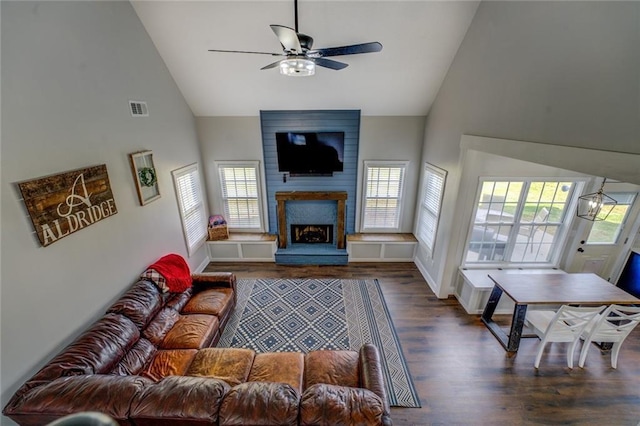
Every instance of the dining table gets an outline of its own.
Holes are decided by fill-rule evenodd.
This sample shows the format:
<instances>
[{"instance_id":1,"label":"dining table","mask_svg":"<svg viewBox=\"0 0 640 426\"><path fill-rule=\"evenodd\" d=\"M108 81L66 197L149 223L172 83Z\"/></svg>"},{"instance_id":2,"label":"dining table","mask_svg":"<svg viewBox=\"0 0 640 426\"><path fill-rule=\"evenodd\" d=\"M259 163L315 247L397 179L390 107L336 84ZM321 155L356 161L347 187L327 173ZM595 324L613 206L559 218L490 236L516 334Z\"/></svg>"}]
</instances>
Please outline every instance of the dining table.
<instances>
[{"instance_id":1,"label":"dining table","mask_svg":"<svg viewBox=\"0 0 640 426\"><path fill-rule=\"evenodd\" d=\"M528 305L608 305L612 304L631 305L640 305L640 299L617 287L594 273L568 273L530 274L524 273L514 274L502 271L489 273L488 277L494 282L494 286L481 316L482 321L501 344L507 352L516 353L518 350L523 331ZM494 320L493 316L499 301L504 294L513 300L515 304L509 332L509 334Z\"/></svg>"}]
</instances>

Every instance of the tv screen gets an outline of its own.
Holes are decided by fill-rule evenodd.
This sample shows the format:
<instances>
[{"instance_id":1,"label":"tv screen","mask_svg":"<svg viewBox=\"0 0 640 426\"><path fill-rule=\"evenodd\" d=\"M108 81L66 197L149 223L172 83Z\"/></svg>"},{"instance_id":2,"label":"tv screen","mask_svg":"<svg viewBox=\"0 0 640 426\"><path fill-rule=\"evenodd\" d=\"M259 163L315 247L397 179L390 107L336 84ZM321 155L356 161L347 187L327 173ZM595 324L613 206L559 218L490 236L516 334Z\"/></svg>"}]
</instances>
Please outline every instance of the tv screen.
<instances>
[{"instance_id":1,"label":"tv screen","mask_svg":"<svg viewBox=\"0 0 640 426\"><path fill-rule=\"evenodd\" d=\"M280 172L287 172L291 174L329 174L339 171L343 171L344 141L344 132L276 132L278 166Z\"/></svg>"},{"instance_id":2,"label":"tv screen","mask_svg":"<svg viewBox=\"0 0 640 426\"><path fill-rule=\"evenodd\" d=\"M640 297L640 253L635 252L631 252L628 258L622 273L619 278L617 284L618 287L637 297Z\"/></svg>"}]
</instances>

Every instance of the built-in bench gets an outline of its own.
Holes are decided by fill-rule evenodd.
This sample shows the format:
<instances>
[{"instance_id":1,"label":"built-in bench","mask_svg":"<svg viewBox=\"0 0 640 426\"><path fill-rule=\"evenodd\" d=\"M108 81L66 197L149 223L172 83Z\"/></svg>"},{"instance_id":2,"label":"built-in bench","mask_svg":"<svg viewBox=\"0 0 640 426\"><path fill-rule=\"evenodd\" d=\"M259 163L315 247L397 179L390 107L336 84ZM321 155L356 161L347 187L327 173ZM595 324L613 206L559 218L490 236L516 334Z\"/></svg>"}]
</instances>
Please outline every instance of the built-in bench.
<instances>
[{"instance_id":1,"label":"built-in bench","mask_svg":"<svg viewBox=\"0 0 640 426\"><path fill-rule=\"evenodd\" d=\"M372 261L395 262L413 262L418 242L414 235L410 233L358 233L346 235L348 258L349 262L368 262Z\"/></svg>"},{"instance_id":2,"label":"built-in bench","mask_svg":"<svg viewBox=\"0 0 640 426\"><path fill-rule=\"evenodd\" d=\"M206 241L209 257L212 262L239 261L247 261L274 262L278 239L276 235L264 233L229 233L229 238L224 240L210 241Z\"/></svg>"},{"instance_id":3,"label":"built-in bench","mask_svg":"<svg viewBox=\"0 0 640 426\"><path fill-rule=\"evenodd\" d=\"M521 273L535 274L566 273L558 269L470 269L460 268L459 273L458 280L456 284L454 294L467 313L472 314L482 314L491 292L494 286L494 282L487 276L493 272L502 272L518 274ZM504 293L499 302L495 312L497 314L513 314L514 302Z\"/></svg>"},{"instance_id":4,"label":"built-in bench","mask_svg":"<svg viewBox=\"0 0 640 426\"><path fill-rule=\"evenodd\" d=\"M413 262L418 240L410 233L378 234L365 234L359 233L346 235L348 259L349 262L368 262L372 261L395 262ZM278 249L278 236L265 233L235 233L231 232L226 240L206 241L209 257L212 262L245 261L275 262L275 254ZM290 249L292 253L298 249Z\"/></svg>"}]
</instances>

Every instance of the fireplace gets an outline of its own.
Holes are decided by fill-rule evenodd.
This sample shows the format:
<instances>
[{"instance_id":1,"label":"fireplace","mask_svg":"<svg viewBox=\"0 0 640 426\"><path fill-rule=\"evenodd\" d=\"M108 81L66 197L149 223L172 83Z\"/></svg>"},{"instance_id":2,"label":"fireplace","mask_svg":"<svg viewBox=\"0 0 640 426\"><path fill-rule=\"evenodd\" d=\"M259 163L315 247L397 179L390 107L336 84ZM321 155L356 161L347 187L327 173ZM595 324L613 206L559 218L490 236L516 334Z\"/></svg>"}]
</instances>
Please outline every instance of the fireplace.
<instances>
[{"instance_id":1,"label":"fireplace","mask_svg":"<svg viewBox=\"0 0 640 426\"><path fill-rule=\"evenodd\" d=\"M293 244L300 243L312 244L319 243L333 243L333 224L293 224L290 226L291 230L291 241Z\"/></svg>"},{"instance_id":2,"label":"fireplace","mask_svg":"<svg viewBox=\"0 0 640 426\"><path fill-rule=\"evenodd\" d=\"M335 222L335 238L333 231L327 232L333 240L331 243L335 244L338 250L345 250L345 211L346 207L347 193L343 191L292 191L290 192L276 192L278 227L278 246L281 250L287 248L287 243L293 243L293 238L289 239L292 235L293 229L288 226L293 223L300 223L306 221L317 224L327 223L326 218L315 218L311 217L305 218L300 217L295 219L304 219L288 221L285 205L288 202L298 203L299 202L334 202L335 213L333 214Z\"/></svg>"}]
</instances>

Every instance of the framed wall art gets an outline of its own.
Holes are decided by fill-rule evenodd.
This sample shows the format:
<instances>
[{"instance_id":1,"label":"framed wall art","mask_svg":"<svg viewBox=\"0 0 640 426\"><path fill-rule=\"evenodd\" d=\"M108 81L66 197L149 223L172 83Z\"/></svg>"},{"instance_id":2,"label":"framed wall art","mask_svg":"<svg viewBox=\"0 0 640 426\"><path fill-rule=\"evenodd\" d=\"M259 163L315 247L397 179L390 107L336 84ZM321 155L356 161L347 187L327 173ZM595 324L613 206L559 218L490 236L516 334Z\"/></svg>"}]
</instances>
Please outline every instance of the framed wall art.
<instances>
[{"instance_id":1,"label":"framed wall art","mask_svg":"<svg viewBox=\"0 0 640 426\"><path fill-rule=\"evenodd\" d=\"M18 183L19 189L38 238L42 246L47 246L71 234L117 213L117 210L111 189L105 164L61 173Z\"/></svg>"},{"instance_id":2,"label":"framed wall art","mask_svg":"<svg viewBox=\"0 0 640 426\"><path fill-rule=\"evenodd\" d=\"M144 205L161 197L160 193L158 183L156 170L153 163L152 151L141 151L129 154L130 162L133 176L140 204L140 205Z\"/></svg>"}]
</instances>

